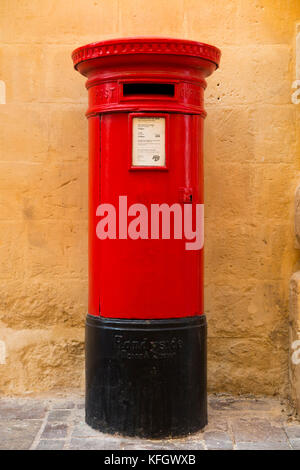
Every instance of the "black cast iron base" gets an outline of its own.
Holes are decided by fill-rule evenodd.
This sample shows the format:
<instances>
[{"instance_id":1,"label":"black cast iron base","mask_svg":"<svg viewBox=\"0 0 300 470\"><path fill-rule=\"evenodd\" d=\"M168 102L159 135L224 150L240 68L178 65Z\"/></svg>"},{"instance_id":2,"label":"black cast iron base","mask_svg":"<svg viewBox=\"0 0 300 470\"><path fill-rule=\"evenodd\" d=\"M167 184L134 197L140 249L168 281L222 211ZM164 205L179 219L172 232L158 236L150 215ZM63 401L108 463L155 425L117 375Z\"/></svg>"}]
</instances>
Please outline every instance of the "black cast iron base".
<instances>
[{"instance_id":1,"label":"black cast iron base","mask_svg":"<svg viewBox=\"0 0 300 470\"><path fill-rule=\"evenodd\" d=\"M86 422L92 427L106 433L119 433L124 435L153 438L182 436L201 430L207 423L206 349L206 320L204 315L177 319L157 320L131 320L109 319L87 315L86 328Z\"/></svg>"}]
</instances>

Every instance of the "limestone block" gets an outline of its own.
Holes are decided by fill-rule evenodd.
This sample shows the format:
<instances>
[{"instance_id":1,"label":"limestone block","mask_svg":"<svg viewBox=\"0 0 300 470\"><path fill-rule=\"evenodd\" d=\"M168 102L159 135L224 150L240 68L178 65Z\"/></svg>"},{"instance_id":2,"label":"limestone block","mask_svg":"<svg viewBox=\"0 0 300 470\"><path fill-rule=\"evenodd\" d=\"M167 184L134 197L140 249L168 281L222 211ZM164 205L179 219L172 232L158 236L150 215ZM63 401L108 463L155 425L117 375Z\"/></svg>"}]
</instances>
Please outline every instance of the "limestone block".
<instances>
[{"instance_id":1,"label":"limestone block","mask_svg":"<svg viewBox=\"0 0 300 470\"><path fill-rule=\"evenodd\" d=\"M44 104L37 105L32 103L9 103L0 106L0 138L1 142L0 153L0 161L24 162L33 163L40 161L46 161L46 156L48 148L48 107Z\"/></svg>"},{"instance_id":2,"label":"limestone block","mask_svg":"<svg viewBox=\"0 0 300 470\"><path fill-rule=\"evenodd\" d=\"M294 217L295 237L295 248L300 249L300 184L296 189L295 195L294 206L295 214L294 212Z\"/></svg>"},{"instance_id":3,"label":"limestone block","mask_svg":"<svg viewBox=\"0 0 300 470\"><path fill-rule=\"evenodd\" d=\"M87 222L83 221L79 223L71 221L62 222L58 224L56 220L42 221L37 221L31 220L27 229L27 245L28 257L26 265L26 274L30 277L41 277L61 279L63 277L77 279L82 278L86 279L87 273Z\"/></svg>"},{"instance_id":4,"label":"limestone block","mask_svg":"<svg viewBox=\"0 0 300 470\"><path fill-rule=\"evenodd\" d=\"M298 1L294 0L287 2L283 1L271 2L267 0L259 0L251 2L247 0L239 0L236 20L239 26L238 33L238 39L240 43L258 43L271 44L288 43L292 41L294 37L295 20L300 19L300 6ZM282 21L283 13L287 21Z\"/></svg>"},{"instance_id":5,"label":"limestone block","mask_svg":"<svg viewBox=\"0 0 300 470\"><path fill-rule=\"evenodd\" d=\"M68 167L70 162L81 162L87 167L88 153L88 122L85 115L87 104L81 104L78 100L78 104L72 105L67 104L63 105L54 103L49 111L49 146L48 151L52 161L60 162L61 163L66 162ZM84 89L82 82L80 87Z\"/></svg>"},{"instance_id":6,"label":"limestone block","mask_svg":"<svg viewBox=\"0 0 300 470\"><path fill-rule=\"evenodd\" d=\"M46 89L46 84L45 80L47 72L46 53L46 49L44 45L40 44L20 44L17 46L10 44L0 45L0 59L1 79L5 81L7 93L7 103L28 103L38 101L45 101Z\"/></svg>"},{"instance_id":7,"label":"limestone block","mask_svg":"<svg viewBox=\"0 0 300 470\"><path fill-rule=\"evenodd\" d=\"M256 106L251 113L251 120L250 125L254 137L252 141L255 161L259 163L293 163L298 150L297 145L297 134L296 123L297 107L291 104L277 106L269 105Z\"/></svg>"},{"instance_id":8,"label":"limestone block","mask_svg":"<svg viewBox=\"0 0 300 470\"><path fill-rule=\"evenodd\" d=\"M287 305L288 300L280 281L256 281L249 279L247 280L240 280L227 285L223 284L209 283L205 286L205 312L207 316L208 322L209 333L217 337L225 336L229 338L248 338L254 336L265 340L261 343L264 348L271 338L280 346L285 344L287 321L283 312Z\"/></svg>"},{"instance_id":9,"label":"limestone block","mask_svg":"<svg viewBox=\"0 0 300 470\"><path fill-rule=\"evenodd\" d=\"M237 33L241 27L241 26L237 20L237 14L238 2L234 1L224 3L222 0L213 0L208 3L200 2L197 0L186 0L183 5L184 11L183 15L184 20L182 26L187 37L197 40L218 45L223 44L235 44L237 40Z\"/></svg>"},{"instance_id":10,"label":"limestone block","mask_svg":"<svg viewBox=\"0 0 300 470\"><path fill-rule=\"evenodd\" d=\"M44 101L58 103L56 102L71 103L83 103L87 109L88 96L84 84L84 78L75 72L72 65L71 55L73 48L71 45L49 45L45 47L45 62L46 66L45 83L45 95L43 99Z\"/></svg>"},{"instance_id":11,"label":"limestone block","mask_svg":"<svg viewBox=\"0 0 300 470\"><path fill-rule=\"evenodd\" d=\"M300 272L294 273L290 281L290 308L289 312L290 316L289 323L289 364L290 386L291 397L299 414L300 414Z\"/></svg>"},{"instance_id":12,"label":"limestone block","mask_svg":"<svg viewBox=\"0 0 300 470\"><path fill-rule=\"evenodd\" d=\"M208 346L208 386L210 391L216 391L221 386L222 391L227 392L234 386L237 394L245 394L249 393L258 394L286 394L286 388L288 372L288 367L286 359L287 350L283 356L280 348L268 341L254 337L246 338L237 338L219 337L209 337ZM246 367L248 374L243 374ZM274 382L274 373L277 378ZM226 355L226 361L223 360Z\"/></svg>"},{"instance_id":13,"label":"limestone block","mask_svg":"<svg viewBox=\"0 0 300 470\"><path fill-rule=\"evenodd\" d=\"M87 162L83 163L60 161L57 163L51 163L30 166L26 173L27 191L23 193L19 199L19 205L22 212L23 219L27 224L32 220L58 220L65 221L69 220L74 222L87 219L88 169Z\"/></svg>"},{"instance_id":14,"label":"limestone block","mask_svg":"<svg viewBox=\"0 0 300 470\"><path fill-rule=\"evenodd\" d=\"M125 30L128 36L136 36L141 35L141 22L143 25L143 35L147 36L148 35L155 36L160 35L173 37L177 35L179 30L183 35L184 23L184 6L186 6L186 11L189 11L189 5L184 5L182 1L178 0L175 0L171 2L164 0L153 0L149 2L146 0L125 0L123 6L119 12L120 29L124 34ZM166 23L165 18L169 18Z\"/></svg>"},{"instance_id":15,"label":"limestone block","mask_svg":"<svg viewBox=\"0 0 300 470\"><path fill-rule=\"evenodd\" d=\"M256 218L267 220L268 219L277 219L279 222L283 220L289 220L292 215L294 194L293 194L297 176L294 165L286 163L271 163L259 164L255 167L254 189L255 199L255 210Z\"/></svg>"},{"instance_id":16,"label":"limestone block","mask_svg":"<svg viewBox=\"0 0 300 470\"><path fill-rule=\"evenodd\" d=\"M289 73L292 54L292 50L290 46L282 44L274 45L268 45L262 44L254 46L253 45L241 46L227 46L222 49L222 61L220 69L213 75L209 79L209 85L206 91L205 99L206 105L224 105L229 106L233 104L237 105L274 104L286 104L290 103L291 91L291 85ZM251 77L251 83L249 83L249 77Z\"/></svg>"},{"instance_id":17,"label":"limestone block","mask_svg":"<svg viewBox=\"0 0 300 470\"><path fill-rule=\"evenodd\" d=\"M253 167L241 162L205 162L205 209L206 215L210 214L210 220L214 220L218 218L223 220L223 233L225 237L226 225L234 221L239 218L249 222L250 214L254 215L254 186L255 170Z\"/></svg>"},{"instance_id":18,"label":"limestone block","mask_svg":"<svg viewBox=\"0 0 300 470\"><path fill-rule=\"evenodd\" d=\"M15 331L9 328L0 328L0 338L6 343L7 355L6 363L0 366L0 393L17 395L26 392L39 392L55 390L72 389L83 387L84 369L84 330L76 328L64 328L60 326L49 329L28 329Z\"/></svg>"},{"instance_id":19,"label":"limestone block","mask_svg":"<svg viewBox=\"0 0 300 470\"><path fill-rule=\"evenodd\" d=\"M65 276L58 279L47 279L40 276L40 278L5 280L0 280L0 295L1 299L0 320L0 324L15 330L30 329L42 329L62 325L67 328L83 328L87 311L87 290L88 284L87 279L70 279Z\"/></svg>"},{"instance_id":20,"label":"limestone block","mask_svg":"<svg viewBox=\"0 0 300 470\"><path fill-rule=\"evenodd\" d=\"M116 31L118 12L117 8L120 3L116 0L110 0L109 3L100 1L82 0L78 0L75 2L68 1L62 2L58 0L42 0L2 0L0 10L1 25L0 29L1 33L0 40L4 42L17 43L43 43L79 45L83 43L92 42L98 39L99 35L116 36ZM120 8L126 8L124 3Z\"/></svg>"},{"instance_id":21,"label":"limestone block","mask_svg":"<svg viewBox=\"0 0 300 470\"><path fill-rule=\"evenodd\" d=\"M254 146L254 142L255 136L252 122L253 108L245 107L226 106L222 107L217 104L206 106L206 110L208 114L205 121L204 132L204 146L205 164L211 164L217 166L228 163L239 162L243 164L253 162L255 157ZM246 168L250 171L249 167Z\"/></svg>"}]
</instances>

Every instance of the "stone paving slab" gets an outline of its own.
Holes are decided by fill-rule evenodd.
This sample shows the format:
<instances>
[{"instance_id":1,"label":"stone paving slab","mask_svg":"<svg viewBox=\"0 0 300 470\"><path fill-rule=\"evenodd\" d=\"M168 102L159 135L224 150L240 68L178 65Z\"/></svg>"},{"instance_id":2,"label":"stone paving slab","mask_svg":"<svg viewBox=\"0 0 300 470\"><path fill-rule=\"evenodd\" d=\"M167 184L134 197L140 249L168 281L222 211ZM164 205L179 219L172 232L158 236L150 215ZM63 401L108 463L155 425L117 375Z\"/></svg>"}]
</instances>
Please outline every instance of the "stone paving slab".
<instances>
[{"instance_id":1,"label":"stone paving slab","mask_svg":"<svg viewBox=\"0 0 300 470\"><path fill-rule=\"evenodd\" d=\"M204 438L205 444L208 450L233 450L233 444L231 436L227 432L219 431L206 431L208 432L204 432Z\"/></svg>"},{"instance_id":2,"label":"stone paving slab","mask_svg":"<svg viewBox=\"0 0 300 470\"><path fill-rule=\"evenodd\" d=\"M151 440L104 434L87 426L84 419L84 398L77 396L63 397L9 398L0 398L0 450L125 450L283 450L300 450L300 422L293 417L290 410L284 402L272 398L236 397L225 395L214 395L209 397L209 424L203 431L189 436L183 439Z\"/></svg>"},{"instance_id":3,"label":"stone paving slab","mask_svg":"<svg viewBox=\"0 0 300 470\"><path fill-rule=\"evenodd\" d=\"M277 424L272 423L269 419L265 418L261 419L262 418L241 417L243 418L235 418L231 420L231 425L236 442L265 442L269 441L274 442L287 442L287 436L283 427Z\"/></svg>"},{"instance_id":4,"label":"stone paving slab","mask_svg":"<svg viewBox=\"0 0 300 470\"><path fill-rule=\"evenodd\" d=\"M47 422L47 423L42 433L41 438L42 439L58 439L56 438L64 439L67 437L68 429L68 424L64 422L55 423Z\"/></svg>"},{"instance_id":5,"label":"stone paving slab","mask_svg":"<svg viewBox=\"0 0 300 470\"><path fill-rule=\"evenodd\" d=\"M46 439L42 439L36 444L38 445L34 448L37 450L63 450L65 445L65 440L58 440L52 439L54 440Z\"/></svg>"},{"instance_id":6,"label":"stone paving slab","mask_svg":"<svg viewBox=\"0 0 300 470\"><path fill-rule=\"evenodd\" d=\"M300 450L300 439L291 439L289 440L293 450Z\"/></svg>"},{"instance_id":7,"label":"stone paving slab","mask_svg":"<svg viewBox=\"0 0 300 470\"><path fill-rule=\"evenodd\" d=\"M30 448L33 443L36 436L42 424L42 420L30 419L10 419L12 420L0 421L0 449L11 450L26 450Z\"/></svg>"},{"instance_id":8,"label":"stone paving slab","mask_svg":"<svg viewBox=\"0 0 300 470\"><path fill-rule=\"evenodd\" d=\"M47 410L47 406L44 402L28 399L24 399L0 398L0 412L1 410L0 419L1 421L5 420L20 419L43 419Z\"/></svg>"},{"instance_id":9,"label":"stone paving slab","mask_svg":"<svg viewBox=\"0 0 300 470\"><path fill-rule=\"evenodd\" d=\"M291 446L286 442L271 442L257 441L255 442L241 442L237 443L236 448L238 450L291 450Z\"/></svg>"}]
</instances>

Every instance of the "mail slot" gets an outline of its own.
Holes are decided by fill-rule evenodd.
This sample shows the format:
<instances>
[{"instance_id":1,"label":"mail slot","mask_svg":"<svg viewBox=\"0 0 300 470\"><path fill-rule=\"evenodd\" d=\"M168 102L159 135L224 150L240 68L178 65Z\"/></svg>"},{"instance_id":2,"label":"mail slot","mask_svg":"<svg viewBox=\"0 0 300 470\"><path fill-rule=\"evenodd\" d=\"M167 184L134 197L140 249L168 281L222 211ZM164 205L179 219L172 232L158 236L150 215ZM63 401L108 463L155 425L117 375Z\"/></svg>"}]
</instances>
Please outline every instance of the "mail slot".
<instances>
[{"instance_id":1,"label":"mail slot","mask_svg":"<svg viewBox=\"0 0 300 470\"><path fill-rule=\"evenodd\" d=\"M166 83L152 83L136 82L131 83L123 83L123 96L129 96L136 97L140 95L143 100L146 94L152 97L156 95L161 96L174 96L175 92L175 85Z\"/></svg>"},{"instance_id":2,"label":"mail slot","mask_svg":"<svg viewBox=\"0 0 300 470\"><path fill-rule=\"evenodd\" d=\"M89 126L89 308L86 323L86 420L89 425L104 432L144 437L181 436L202 429L207 422L206 361L206 323L203 304L203 257L204 235L203 152L204 92L207 78L218 66L221 52L214 46L187 40L152 38L133 38L98 42L76 49L72 56L75 68L86 77L89 100L87 114Z\"/></svg>"}]
</instances>

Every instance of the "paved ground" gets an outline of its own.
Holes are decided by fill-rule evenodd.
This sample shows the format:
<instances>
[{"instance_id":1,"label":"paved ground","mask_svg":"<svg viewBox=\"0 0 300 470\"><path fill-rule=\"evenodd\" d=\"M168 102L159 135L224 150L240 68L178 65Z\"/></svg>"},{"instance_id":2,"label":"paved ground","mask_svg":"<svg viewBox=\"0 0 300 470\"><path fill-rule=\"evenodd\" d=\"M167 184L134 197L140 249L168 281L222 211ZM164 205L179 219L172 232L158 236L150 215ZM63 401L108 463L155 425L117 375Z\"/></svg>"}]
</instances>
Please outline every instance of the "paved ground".
<instances>
[{"instance_id":1,"label":"paved ground","mask_svg":"<svg viewBox=\"0 0 300 470\"><path fill-rule=\"evenodd\" d=\"M227 395L209 397L209 424L203 432L192 435L184 439L175 439L162 441L127 438L120 436L111 436L95 431L84 423L84 399L79 396L43 398L0 398L0 449L64 450L73 449L135 450L140 449L148 450L175 449L193 450L228 449L276 449L283 450L300 449L300 422L293 417L286 404L275 399L231 397Z\"/></svg>"}]
</instances>

